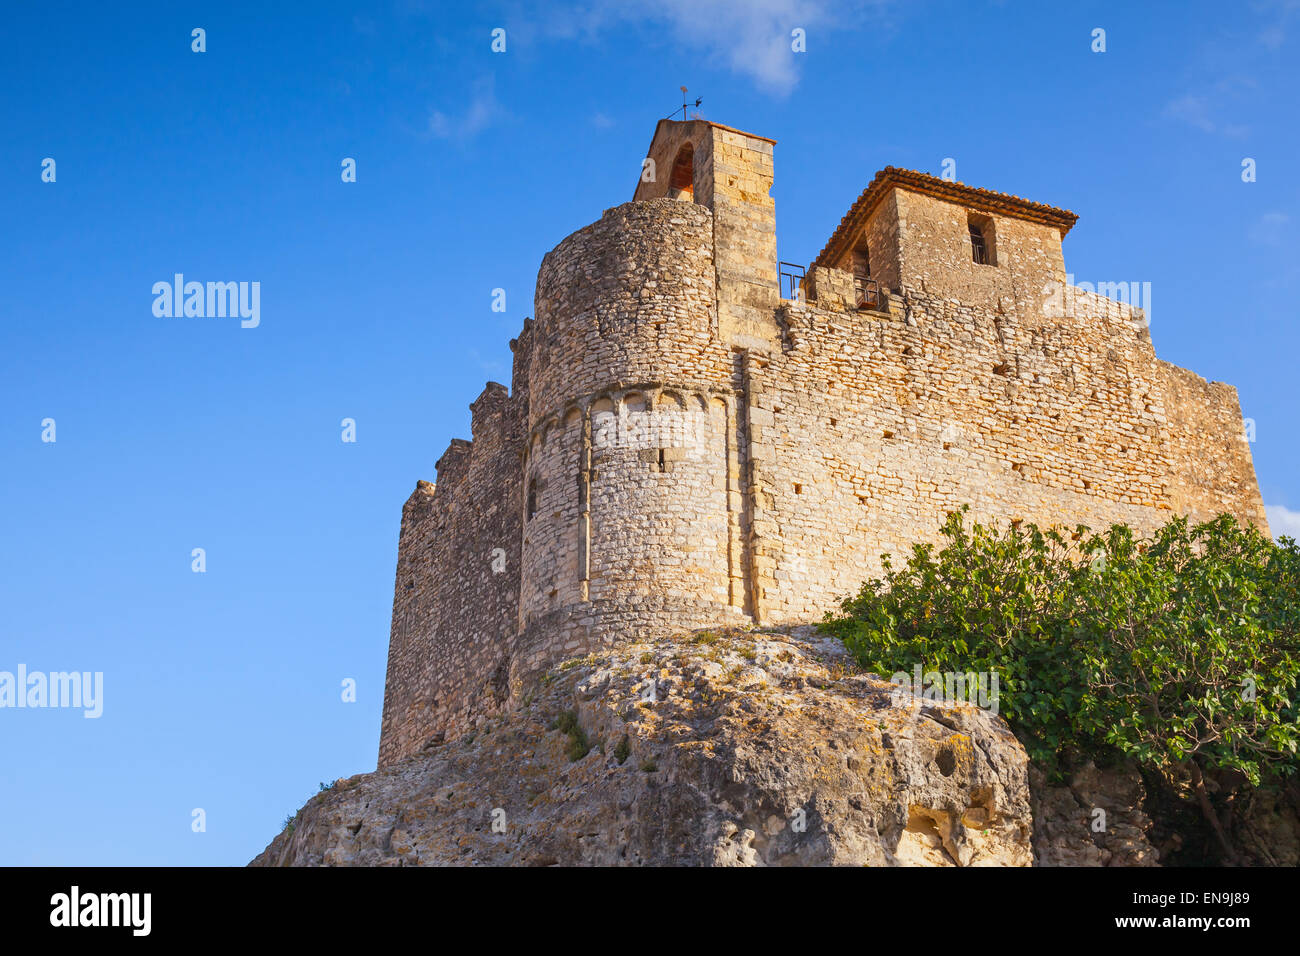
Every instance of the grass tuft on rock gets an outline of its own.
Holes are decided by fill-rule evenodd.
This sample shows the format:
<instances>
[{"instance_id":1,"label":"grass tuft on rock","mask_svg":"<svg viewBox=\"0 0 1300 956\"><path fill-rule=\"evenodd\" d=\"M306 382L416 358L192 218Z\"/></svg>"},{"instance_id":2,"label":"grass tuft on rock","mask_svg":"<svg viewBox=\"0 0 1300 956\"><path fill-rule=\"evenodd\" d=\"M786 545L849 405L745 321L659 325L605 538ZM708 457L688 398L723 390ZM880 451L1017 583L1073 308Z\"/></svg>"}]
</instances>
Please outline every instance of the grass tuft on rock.
<instances>
[{"instance_id":1,"label":"grass tuft on rock","mask_svg":"<svg viewBox=\"0 0 1300 956\"><path fill-rule=\"evenodd\" d=\"M579 760L586 756L592 748L589 739L579 723L577 714L575 710L566 710L559 714L552 725L552 729L559 730L569 738L565 749L566 755L571 762Z\"/></svg>"}]
</instances>

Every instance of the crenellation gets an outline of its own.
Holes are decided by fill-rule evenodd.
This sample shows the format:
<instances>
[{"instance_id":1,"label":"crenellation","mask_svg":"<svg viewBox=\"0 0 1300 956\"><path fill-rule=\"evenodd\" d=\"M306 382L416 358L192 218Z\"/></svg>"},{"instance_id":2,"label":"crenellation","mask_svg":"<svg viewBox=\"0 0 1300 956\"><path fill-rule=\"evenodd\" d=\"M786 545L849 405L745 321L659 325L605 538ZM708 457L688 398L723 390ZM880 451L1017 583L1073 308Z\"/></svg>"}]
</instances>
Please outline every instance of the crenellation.
<instances>
[{"instance_id":1,"label":"crenellation","mask_svg":"<svg viewBox=\"0 0 1300 956\"><path fill-rule=\"evenodd\" d=\"M1225 511L1266 528L1236 392L1157 359L1142 309L1069 284L1060 244L1078 217L1067 211L889 166L873 179L808 269L798 302L779 299L773 201L773 141L700 120L659 123L633 201L611 208L547 253L538 272L534 314L514 341L511 387L490 382L472 405L472 441L454 440L438 463L438 484L420 483L403 508L380 754L390 764L439 737L463 734L520 695L554 663L624 640L728 623L783 624L817 619L882 568L882 556L934 541L946 513L967 504L978 521L1101 526L1120 521L1147 532L1177 512L1200 520Z\"/></svg>"},{"instance_id":2,"label":"crenellation","mask_svg":"<svg viewBox=\"0 0 1300 956\"><path fill-rule=\"evenodd\" d=\"M468 464L472 450L472 441L464 439L451 439L447 449L437 461L435 466L438 478L437 485L443 498L455 493L468 469Z\"/></svg>"}]
</instances>

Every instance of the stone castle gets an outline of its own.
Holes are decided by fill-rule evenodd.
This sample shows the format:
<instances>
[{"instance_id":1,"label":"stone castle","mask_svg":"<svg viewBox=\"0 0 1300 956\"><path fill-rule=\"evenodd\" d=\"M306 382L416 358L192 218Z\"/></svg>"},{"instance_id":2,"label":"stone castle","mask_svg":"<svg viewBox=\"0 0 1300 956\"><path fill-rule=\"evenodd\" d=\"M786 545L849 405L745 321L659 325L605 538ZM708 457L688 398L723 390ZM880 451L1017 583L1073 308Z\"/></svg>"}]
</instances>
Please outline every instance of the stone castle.
<instances>
[{"instance_id":1,"label":"stone castle","mask_svg":"<svg viewBox=\"0 0 1300 956\"><path fill-rule=\"evenodd\" d=\"M1118 521L1149 531L1177 512L1201 520L1225 511L1267 529L1236 391L1156 358L1142 309L1067 284L1061 241L1078 218L1069 211L907 170L886 167L863 190L794 290L779 277L772 189L774 141L703 120L663 121L656 129L634 198L564 240L542 259L534 312L515 341L511 388L490 382L472 405L472 441L454 439L437 463L437 484L420 481L403 508L379 757L381 767L417 752L432 738L458 736L551 664L626 638L729 623L777 624L815 620L879 572L882 553L907 554L914 542L934 540L947 512L967 503L975 520L1101 526Z\"/></svg>"}]
</instances>

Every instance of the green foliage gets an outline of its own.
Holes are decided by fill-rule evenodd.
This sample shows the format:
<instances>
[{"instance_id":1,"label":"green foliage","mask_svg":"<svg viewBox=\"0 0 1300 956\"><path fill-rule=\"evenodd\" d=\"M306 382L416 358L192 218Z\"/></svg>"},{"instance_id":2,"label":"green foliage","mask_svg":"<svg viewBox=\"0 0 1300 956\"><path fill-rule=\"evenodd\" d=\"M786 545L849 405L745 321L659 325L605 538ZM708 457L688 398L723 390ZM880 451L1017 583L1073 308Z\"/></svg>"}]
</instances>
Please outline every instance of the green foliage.
<instances>
[{"instance_id":1,"label":"green foliage","mask_svg":"<svg viewBox=\"0 0 1300 956\"><path fill-rule=\"evenodd\" d=\"M624 763L630 755L631 751L629 736L624 733L612 754L620 765Z\"/></svg>"},{"instance_id":2,"label":"green foliage","mask_svg":"<svg viewBox=\"0 0 1300 956\"><path fill-rule=\"evenodd\" d=\"M568 736L568 741L566 745L566 755L571 762L581 759L591 751L591 745L585 732L579 723L576 711L572 710L567 710L558 714L551 728L560 731Z\"/></svg>"},{"instance_id":3,"label":"green foliage","mask_svg":"<svg viewBox=\"0 0 1300 956\"><path fill-rule=\"evenodd\" d=\"M924 671L998 673L1000 685L999 709L1036 762L1055 772L1084 756L1103 759L1123 754L1154 770L1195 763L1203 769L1240 771L1255 785L1267 775L1283 776L1299 769L1300 718L1295 690L1300 673L1300 548L1288 538L1276 545L1251 526L1242 527L1228 514L1196 527L1177 517L1145 541L1121 524L1099 534L1080 526L1072 533L1013 526L1001 531L965 522L965 507L943 525L944 546L916 545L904 568L895 569L886 555L883 577L866 582L858 596L843 602L844 616L828 615L821 628L842 638L863 665L885 676L921 665Z\"/></svg>"}]
</instances>

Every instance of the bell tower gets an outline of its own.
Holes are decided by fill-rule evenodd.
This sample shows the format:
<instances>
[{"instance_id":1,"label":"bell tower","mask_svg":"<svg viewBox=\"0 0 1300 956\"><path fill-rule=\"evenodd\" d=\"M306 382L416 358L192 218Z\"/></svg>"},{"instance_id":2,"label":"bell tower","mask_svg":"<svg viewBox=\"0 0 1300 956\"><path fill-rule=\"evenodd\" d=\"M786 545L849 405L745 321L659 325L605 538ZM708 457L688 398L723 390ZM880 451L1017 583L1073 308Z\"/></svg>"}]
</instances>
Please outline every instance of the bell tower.
<instances>
[{"instance_id":1,"label":"bell tower","mask_svg":"<svg viewBox=\"0 0 1300 956\"><path fill-rule=\"evenodd\" d=\"M702 205L712 210L719 328L725 344L738 348L769 348L779 343L780 331L774 315L780 299L775 228L774 201L770 194L774 179L773 140L703 120L672 121L664 119L657 124L633 199L673 198Z\"/></svg>"}]
</instances>

